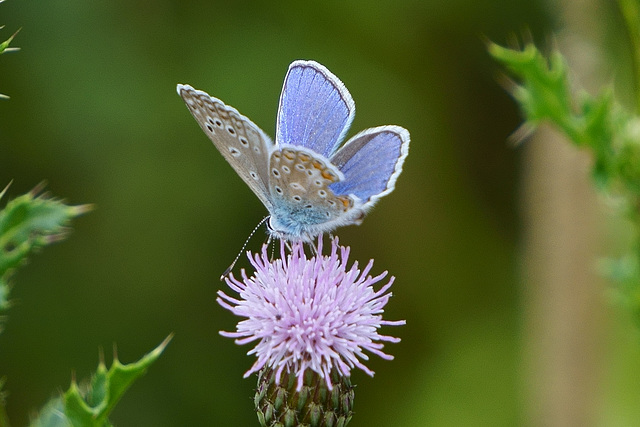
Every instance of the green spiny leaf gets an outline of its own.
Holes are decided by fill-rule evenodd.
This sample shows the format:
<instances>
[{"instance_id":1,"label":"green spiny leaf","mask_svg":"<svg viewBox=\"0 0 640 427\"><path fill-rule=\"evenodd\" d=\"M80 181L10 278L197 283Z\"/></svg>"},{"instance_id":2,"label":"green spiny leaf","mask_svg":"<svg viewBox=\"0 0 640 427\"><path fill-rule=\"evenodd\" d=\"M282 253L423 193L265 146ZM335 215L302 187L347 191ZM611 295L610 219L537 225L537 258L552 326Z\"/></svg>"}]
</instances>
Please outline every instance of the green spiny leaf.
<instances>
[{"instance_id":1,"label":"green spiny leaf","mask_svg":"<svg viewBox=\"0 0 640 427\"><path fill-rule=\"evenodd\" d=\"M18 49L20 48L9 48L10 44L21 29L18 29L16 32L11 35L8 39L1 43L0 44L0 54L7 52L20 50Z\"/></svg>"},{"instance_id":2,"label":"green spiny leaf","mask_svg":"<svg viewBox=\"0 0 640 427\"><path fill-rule=\"evenodd\" d=\"M513 95L519 103L525 114L526 120L530 125L535 126L546 119L555 123L565 132L575 137L579 131L577 124L573 121L571 100L567 76L567 66L562 56L558 53L552 54L548 60L542 55L534 45L528 45L522 50L513 50L490 42L488 51L496 59L501 62L516 75L522 79L522 84L515 87L513 91Z\"/></svg>"},{"instance_id":3,"label":"green spiny leaf","mask_svg":"<svg viewBox=\"0 0 640 427\"><path fill-rule=\"evenodd\" d=\"M31 422L30 427L74 427L69 421L64 412L63 401L61 397L57 397L50 400L42 409L39 417Z\"/></svg>"},{"instance_id":4,"label":"green spiny leaf","mask_svg":"<svg viewBox=\"0 0 640 427\"><path fill-rule=\"evenodd\" d=\"M20 49L18 48L10 48L9 45L20 30L19 28L17 31L6 40L4 42L0 43L0 54L13 51L17 51ZM0 94L0 99L8 99L10 98L6 95ZM4 26L0 26L0 29L4 28ZM2 2L1 0L0 3Z\"/></svg>"},{"instance_id":5,"label":"green spiny leaf","mask_svg":"<svg viewBox=\"0 0 640 427\"><path fill-rule=\"evenodd\" d=\"M66 227L71 219L87 212L92 208L90 205L68 206L59 201L39 194L41 187L36 187L34 190L9 202L5 208L0 211L0 277L4 277L10 270L15 268L25 261L27 255L33 250L64 238L68 230Z\"/></svg>"},{"instance_id":6,"label":"green spiny leaf","mask_svg":"<svg viewBox=\"0 0 640 427\"><path fill-rule=\"evenodd\" d=\"M7 205L0 213L0 311L6 310L10 306L9 297L10 288L9 277L16 268L26 261L27 254L41 247L64 238L67 234L67 225L71 219L91 210L91 205L68 206L57 200L51 199L39 194L42 186L38 186L34 190L11 201ZM7 190L8 185L0 194L0 200Z\"/></svg>"},{"instance_id":7,"label":"green spiny leaf","mask_svg":"<svg viewBox=\"0 0 640 427\"><path fill-rule=\"evenodd\" d=\"M491 55L506 66L522 83L515 85L512 93L524 114L527 126L533 128L545 120L557 127L572 142L577 146L591 149L594 155L594 167L593 174L598 184L605 186L615 181L628 190L636 186L636 177L631 174L626 179L616 172L628 158L627 154L622 155L620 139L632 116L614 102L612 89L606 89L595 97L583 91L575 95L570 91L570 87L566 62L560 52L554 51L548 59L533 45L528 45L522 50L508 49L490 42L489 49Z\"/></svg>"},{"instance_id":8,"label":"green spiny leaf","mask_svg":"<svg viewBox=\"0 0 640 427\"><path fill-rule=\"evenodd\" d=\"M107 404L104 408L104 412L109 413L115 405L132 383L136 379L145 373L147 368L158 359L172 338L172 334L155 349L146 355L136 363L126 365L122 365L119 360L115 359L111 368L106 374L106 387L109 398L103 401Z\"/></svg>"},{"instance_id":9,"label":"green spiny leaf","mask_svg":"<svg viewBox=\"0 0 640 427\"><path fill-rule=\"evenodd\" d=\"M101 360L95 373L87 386L80 386L73 380L70 388L60 396L56 397L47 403L36 419L32 421L31 427L111 427L108 416L122 396L135 380L144 374L151 364L157 360L173 337L170 335L156 348L136 362L124 365L115 357L111 367L107 370L105 365Z\"/></svg>"}]
</instances>

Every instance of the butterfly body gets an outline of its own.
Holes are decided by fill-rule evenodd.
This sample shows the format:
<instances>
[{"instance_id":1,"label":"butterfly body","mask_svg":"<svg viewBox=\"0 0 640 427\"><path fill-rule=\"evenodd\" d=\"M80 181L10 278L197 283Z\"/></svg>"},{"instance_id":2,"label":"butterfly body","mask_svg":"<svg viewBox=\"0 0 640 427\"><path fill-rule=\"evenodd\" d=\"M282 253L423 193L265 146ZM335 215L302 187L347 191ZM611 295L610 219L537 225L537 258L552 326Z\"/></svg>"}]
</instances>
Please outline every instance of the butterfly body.
<instances>
[{"instance_id":1,"label":"butterfly body","mask_svg":"<svg viewBox=\"0 0 640 427\"><path fill-rule=\"evenodd\" d=\"M367 212L379 198L391 192L408 153L409 133L399 126L385 126L364 130L342 145L341 142L353 118L355 106L350 95L342 83L323 66L313 61L296 61L289 66L280 101L275 145L262 130L236 110L204 92L187 85L178 85L177 90L198 123L220 152L263 203L271 215L267 226L274 237L295 241L310 241L316 236L341 226L360 223Z\"/></svg>"}]
</instances>

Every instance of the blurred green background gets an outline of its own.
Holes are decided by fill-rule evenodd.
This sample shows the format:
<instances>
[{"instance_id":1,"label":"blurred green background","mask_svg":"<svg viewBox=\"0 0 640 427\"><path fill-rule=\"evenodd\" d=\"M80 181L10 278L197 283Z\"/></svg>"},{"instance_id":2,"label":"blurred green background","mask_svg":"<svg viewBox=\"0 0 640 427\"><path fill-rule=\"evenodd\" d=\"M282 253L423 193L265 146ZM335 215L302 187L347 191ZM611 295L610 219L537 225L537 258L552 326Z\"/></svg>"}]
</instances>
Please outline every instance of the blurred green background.
<instances>
[{"instance_id":1,"label":"blurred green background","mask_svg":"<svg viewBox=\"0 0 640 427\"><path fill-rule=\"evenodd\" d=\"M373 356L368 365L377 372L374 379L356 372L356 415L351 426L511 426L526 423L522 368L522 288L519 276L521 227L518 210L522 150L505 142L521 121L516 106L496 80L499 68L486 53L483 37L502 43L526 29L544 42L561 25L554 2L514 0L254 1L9 1L0 5L3 40L22 26L14 44L23 50L0 57L0 91L12 97L0 103L0 188L13 179L9 198L22 194L46 178L49 191L73 204L94 203L98 209L76 221L70 239L45 250L14 277L13 306L0 341L0 375L7 375L8 407L14 425L22 425L57 390L67 388L71 377L84 378L96 368L100 347L110 362L114 344L123 363L135 361L174 331L175 338L158 362L128 391L111 418L118 426L257 426L252 406L255 378L241 379L254 360L218 330L232 330L237 319L215 303L216 291L224 286L218 279L266 211L206 138L174 90L177 83L188 83L229 103L273 136L278 98L288 64L294 59L314 59L328 67L345 83L356 101L357 113L350 135L367 127L398 123L411 131L411 151L394 193L382 200L361 226L340 229L341 243L352 246L352 259L375 259L374 273L387 270L397 277L385 317L408 320L405 327L384 330L403 339L386 349L397 358L390 363ZM624 362L640 353L633 326L624 320L623 309L617 309L623 337L635 336L616 358L622 378L640 370L637 362ZM632 402L639 396L640 387L633 383L610 393ZM618 19L613 5L603 5L603 19ZM261 245L262 233L248 245L255 250Z\"/></svg>"}]
</instances>

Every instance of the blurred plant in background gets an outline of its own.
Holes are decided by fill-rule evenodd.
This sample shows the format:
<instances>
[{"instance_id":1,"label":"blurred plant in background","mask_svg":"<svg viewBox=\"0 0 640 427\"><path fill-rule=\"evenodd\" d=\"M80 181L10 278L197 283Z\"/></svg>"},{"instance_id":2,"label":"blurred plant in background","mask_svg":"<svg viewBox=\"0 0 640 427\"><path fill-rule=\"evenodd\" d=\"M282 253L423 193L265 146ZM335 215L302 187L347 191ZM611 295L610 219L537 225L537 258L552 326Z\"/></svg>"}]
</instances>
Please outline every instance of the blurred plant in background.
<instances>
[{"instance_id":1,"label":"blurred plant in background","mask_svg":"<svg viewBox=\"0 0 640 427\"><path fill-rule=\"evenodd\" d=\"M593 158L592 175L596 186L607 194L612 205L628 220L631 227L631 248L628 254L619 258L609 258L600 263L605 274L617 283L624 303L632 310L640 326L640 115L640 10L636 0L618 0L632 45L635 82L634 86L635 110L629 112L614 99L612 88L605 88L600 94L592 95L583 90L575 91L569 79L571 72L563 55L557 49L547 57L532 44L526 45L522 50L505 48L493 43L489 43L489 51L493 57L504 65L521 80L521 84L510 83L511 91L527 120L513 136L518 142L530 134L543 122L549 122L562 132L577 147L591 151Z\"/></svg>"},{"instance_id":2,"label":"blurred plant in background","mask_svg":"<svg viewBox=\"0 0 640 427\"><path fill-rule=\"evenodd\" d=\"M47 245L65 238L69 230L67 226L70 220L91 210L91 205L70 206L41 194L42 184L28 193L8 202L5 208L0 211L0 311L5 312L10 307L9 292L11 288L10 278L18 267L25 264L29 254ZM74 380L69 390L50 400L30 423L33 427L68 426L104 427L111 425L107 418L115 405L134 380L143 374L146 370L160 355L168 343L170 338L137 362L124 365L115 358L109 370L101 359L97 372L92 377L90 383L79 385ZM6 410L6 393L0 396L0 425L4 427L10 425ZM8 186L0 194L0 200L7 190ZM6 321L6 314L1 320ZM5 352L12 349L3 348Z\"/></svg>"}]
</instances>

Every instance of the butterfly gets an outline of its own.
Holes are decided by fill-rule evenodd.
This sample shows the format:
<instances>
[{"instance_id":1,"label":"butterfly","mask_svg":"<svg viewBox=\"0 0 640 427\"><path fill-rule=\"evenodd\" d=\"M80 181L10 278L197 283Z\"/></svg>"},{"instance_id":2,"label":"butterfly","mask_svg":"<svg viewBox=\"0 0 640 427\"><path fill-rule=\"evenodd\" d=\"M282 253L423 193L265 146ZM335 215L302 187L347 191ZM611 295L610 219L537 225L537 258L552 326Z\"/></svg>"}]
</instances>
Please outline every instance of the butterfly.
<instances>
[{"instance_id":1,"label":"butterfly","mask_svg":"<svg viewBox=\"0 0 640 427\"><path fill-rule=\"evenodd\" d=\"M344 84L324 66L314 61L297 60L290 65L284 81L278 108L275 143L253 122L220 100L190 86L179 84L176 89L195 119L219 151L270 212L267 225L272 237L293 241L309 242L319 235L333 231L337 227L361 223L366 214L380 198L392 192L408 152L410 139L409 132L400 126L389 125L366 129L341 144L355 115L355 104Z\"/></svg>"}]
</instances>

